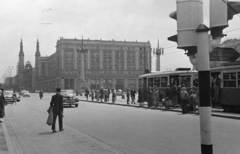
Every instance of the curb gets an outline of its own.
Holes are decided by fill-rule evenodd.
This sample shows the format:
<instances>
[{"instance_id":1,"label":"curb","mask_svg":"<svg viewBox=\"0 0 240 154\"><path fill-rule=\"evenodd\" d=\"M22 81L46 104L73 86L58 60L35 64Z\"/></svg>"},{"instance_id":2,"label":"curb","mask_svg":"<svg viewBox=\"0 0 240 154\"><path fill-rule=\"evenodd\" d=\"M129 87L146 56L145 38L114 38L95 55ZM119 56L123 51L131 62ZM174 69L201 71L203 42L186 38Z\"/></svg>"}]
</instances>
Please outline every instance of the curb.
<instances>
[{"instance_id":1,"label":"curb","mask_svg":"<svg viewBox=\"0 0 240 154\"><path fill-rule=\"evenodd\" d=\"M112 105L125 106L137 108L141 108L153 110L169 111L174 112L180 112L181 114L181 111L177 110L169 109L153 108L144 107L131 105L125 104L112 103L100 102L95 102L79 99L79 101L94 103L99 104L105 104ZM239 116L229 115L224 115L220 114L212 113L212 116L215 117L220 117L224 118L233 119L240 120L240 113ZM192 114L199 115L199 113L190 112L187 114Z\"/></svg>"}]
</instances>

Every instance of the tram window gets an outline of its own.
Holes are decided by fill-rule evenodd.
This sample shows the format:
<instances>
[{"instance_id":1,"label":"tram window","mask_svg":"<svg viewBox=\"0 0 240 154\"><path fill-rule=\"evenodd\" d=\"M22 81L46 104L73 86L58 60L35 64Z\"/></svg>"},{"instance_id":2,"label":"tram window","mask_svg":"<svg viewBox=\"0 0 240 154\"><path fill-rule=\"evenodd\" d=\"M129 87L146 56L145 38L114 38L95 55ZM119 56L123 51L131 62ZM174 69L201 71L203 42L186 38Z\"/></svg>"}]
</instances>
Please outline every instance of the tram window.
<instances>
[{"instance_id":1,"label":"tram window","mask_svg":"<svg viewBox=\"0 0 240 154\"><path fill-rule=\"evenodd\" d=\"M148 78L148 87L153 87L153 78Z\"/></svg>"},{"instance_id":2,"label":"tram window","mask_svg":"<svg viewBox=\"0 0 240 154\"><path fill-rule=\"evenodd\" d=\"M139 86L139 88L143 88L143 84L142 79L140 79L138 80Z\"/></svg>"},{"instance_id":3,"label":"tram window","mask_svg":"<svg viewBox=\"0 0 240 154\"><path fill-rule=\"evenodd\" d=\"M155 77L154 80L154 86L159 87L160 87L160 77Z\"/></svg>"},{"instance_id":4,"label":"tram window","mask_svg":"<svg viewBox=\"0 0 240 154\"><path fill-rule=\"evenodd\" d=\"M190 82L191 84L191 76L181 76L181 86L190 87L191 86Z\"/></svg>"},{"instance_id":5,"label":"tram window","mask_svg":"<svg viewBox=\"0 0 240 154\"><path fill-rule=\"evenodd\" d=\"M160 84L161 82L161 87L167 87L168 81L167 82L167 77L161 77Z\"/></svg>"},{"instance_id":6,"label":"tram window","mask_svg":"<svg viewBox=\"0 0 240 154\"><path fill-rule=\"evenodd\" d=\"M223 86L226 87L236 87L236 73L235 72L233 73L223 73Z\"/></svg>"}]
</instances>

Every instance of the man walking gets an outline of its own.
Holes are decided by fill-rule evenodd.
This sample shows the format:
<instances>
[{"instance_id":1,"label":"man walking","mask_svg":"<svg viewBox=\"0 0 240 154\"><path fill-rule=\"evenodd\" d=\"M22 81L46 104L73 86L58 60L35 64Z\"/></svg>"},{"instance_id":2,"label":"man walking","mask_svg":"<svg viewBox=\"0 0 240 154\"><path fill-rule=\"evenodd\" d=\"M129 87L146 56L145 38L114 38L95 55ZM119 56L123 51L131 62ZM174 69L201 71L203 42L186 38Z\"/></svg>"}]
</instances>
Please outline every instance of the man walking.
<instances>
[{"instance_id":1,"label":"man walking","mask_svg":"<svg viewBox=\"0 0 240 154\"><path fill-rule=\"evenodd\" d=\"M52 100L51 101L50 106L53 107L53 117L52 132L54 133L56 132L55 127L56 119L58 115L59 125L59 131L63 131L63 129L64 131L62 122L63 114L63 96L61 94L61 89L59 88L56 89L56 94L52 96Z\"/></svg>"},{"instance_id":2,"label":"man walking","mask_svg":"<svg viewBox=\"0 0 240 154\"><path fill-rule=\"evenodd\" d=\"M130 91L132 101L131 104L135 104L135 99L136 89L135 91L134 87L132 87L131 93Z\"/></svg>"}]
</instances>

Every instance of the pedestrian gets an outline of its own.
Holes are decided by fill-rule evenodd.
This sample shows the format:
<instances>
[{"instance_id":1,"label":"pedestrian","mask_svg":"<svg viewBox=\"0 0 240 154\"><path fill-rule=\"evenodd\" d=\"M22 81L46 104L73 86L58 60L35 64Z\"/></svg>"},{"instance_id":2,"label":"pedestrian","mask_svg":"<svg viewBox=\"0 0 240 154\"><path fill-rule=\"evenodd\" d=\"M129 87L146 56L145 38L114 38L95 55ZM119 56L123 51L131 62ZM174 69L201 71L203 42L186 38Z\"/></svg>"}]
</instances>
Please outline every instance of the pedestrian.
<instances>
[{"instance_id":1,"label":"pedestrian","mask_svg":"<svg viewBox=\"0 0 240 154\"><path fill-rule=\"evenodd\" d=\"M178 99L178 105L181 109L181 87L182 89L181 85L178 85L177 89Z\"/></svg>"},{"instance_id":2,"label":"pedestrian","mask_svg":"<svg viewBox=\"0 0 240 154\"><path fill-rule=\"evenodd\" d=\"M88 88L85 89L85 94L86 100L88 100L89 92Z\"/></svg>"},{"instance_id":3,"label":"pedestrian","mask_svg":"<svg viewBox=\"0 0 240 154\"><path fill-rule=\"evenodd\" d=\"M153 106L151 107L157 107L159 98L159 94L158 96L159 93L157 87L154 87L153 92L152 96L153 94Z\"/></svg>"},{"instance_id":4,"label":"pedestrian","mask_svg":"<svg viewBox=\"0 0 240 154\"><path fill-rule=\"evenodd\" d=\"M178 102L178 95L177 86L175 85L173 85L172 92L172 100L171 98L172 102L172 106L175 107L177 106Z\"/></svg>"},{"instance_id":5,"label":"pedestrian","mask_svg":"<svg viewBox=\"0 0 240 154\"><path fill-rule=\"evenodd\" d=\"M104 100L104 102L107 102L108 100L108 93L109 93L107 88L106 86L103 90Z\"/></svg>"},{"instance_id":6,"label":"pedestrian","mask_svg":"<svg viewBox=\"0 0 240 154\"><path fill-rule=\"evenodd\" d=\"M115 103L116 99L116 92L114 88L112 91L112 103Z\"/></svg>"},{"instance_id":7,"label":"pedestrian","mask_svg":"<svg viewBox=\"0 0 240 154\"><path fill-rule=\"evenodd\" d=\"M158 92L159 100L158 98L159 102L159 106L160 108L163 107L163 101L164 95L162 89L161 91L159 87Z\"/></svg>"},{"instance_id":8,"label":"pedestrian","mask_svg":"<svg viewBox=\"0 0 240 154\"><path fill-rule=\"evenodd\" d=\"M44 91L40 90L39 95L40 99L44 98L43 97L43 92Z\"/></svg>"},{"instance_id":9,"label":"pedestrian","mask_svg":"<svg viewBox=\"0 0 240 154\"><path fill-rule=\"evenodd\" d=\"M182 87L181 93L181 97L182 103L181 101L182 107L182 114L184 114L188 112L187 110L187 106L189 103L189 96L188 92L187 92L185 87Z\"/></svg>"},{"instance_id":10,"label":"pedestrian","mask_svg":"<svg viewBox=\"0 0 240 154\"><path fill-rule=\"evenodd\" d=\"M91 90L91 98L93 102L94 100L94 96L95 98L94 91L96 90L92 89Z\"/></svg>"},{"instance_id":11,"label":"pedestrian","mask_svg":"<svg viewBox=\"0 0 240 154\"><path fill-rule=\"evenodd\" d=\"M4 122L1 120L3 119L5 114L4 110L5 108L4 107L5 103L4 100L3 91L1 88L0 93L0 123Z\"/></svg>"},{"instance_id":12,"label":"pedestrian","mask_svg":"<svg viewBox=\"0 0 240 154\"><path fill-rule=\"evenodd\" d=\"M197 93L196 89L197 91L196 87L192 87L194 88L190 91L190 95L189 102L193 109L193 111L196 111L197 110L196 106L198 105L198 98Z\"/></svg>"},{"instance_id":13,"label":"pedestrian","mask_svg":"<svg viewBox=\"0 0 240 154\"><path fill-rule=\"evenodd\" d=\"M147 96L148 106L149 108L152 107L153 98L152 100L153 96L152 98L153 95L153 92L151 87L149 87L147 93L148 95Z\"/></svg>"},{"instance_id":14,"label":"pedestrian","mask_svg":"<svg viewBox=\"0 0 240 154\"><path fill-rule=\"evenodd\" d=\"M142 88L139 88L138 93L138 102L140 107L143 107L144 103L143 92Z\"/></svg>"},{"instance_id":15,"label":"pedestrian","mask_svg":"<svg viewBox=\"0 0 240 154\"><path fill-rule=\"evenodd\" d=\"M63 127L63 96L61 94L61 88L57 88L56 90L56 94L52 96L52 98L50 104L50 105L53 109L53 117L52 132L55 133L56 131L55 127L56 119L58 116L59 127L59 131L63 131L64 130Z\"/></svg>"},{"instance_id":16,"label":"pedestrian","mask_svg":"<svg viewBox=\"0 0 240 154\"><path fill-rule=\"evenodd\" d=\"M111 90L107 87L108 92L107 94L108 98L107 96L107 101L109 101L111 92Z\"/></svg>"},{"instance_id":17,"label":"pedestrian","mask_svg":"<svg viewBox=\"0 0 240 154\"><path fill-rule=\"evenodd\" d=\"M166 109L169 109L172 104L171 97L172 95L171 91L170 86L168 83L165 93L165 101Z\"/></svg>"},{"instance_id":18,"label":"pedestrian","mask_svg":"<svg viewBox=\"0 0 240 154\"><path fill-rule=\"evenodd\" d=\"M95 96L96 101L99 102L99 97L100 93L99 89L96 89Z\"/></svg>"},{"instance_id":19,"label":"pedestrian","mask_svg":"<svg viewBox=\"0 0 240 154\"><path fill-rule=\"evenodd\" d=\"M127 104L129 104L130 98L130 92L128 88L126 91L126 95L127 99L125 100L127 100Z\"/></svg>"},{"instance_id":20,"label":"pedestrian","mask_svg":"<svg viewBox=\"0 0 240 154\"><path fill-rule=\"evenodd\" d=\"M13 100L13 102L16 106L17 101L17 97L15 91L14 91L12 96Z\"/></svg>"},{"instance_id":21,"label":"pedestrian","mask_svg":"<svg viewBox=\"0 0 240 154\"><path fill-rule=\"evenodd\" d=\"M220 90L222 81L219 77L219 75L216 75L214 81L213 80L214 86L214 95L215 103L218 103L219 102Z\"/></svg>"},{"instance_id":22,"label":"pedestrian","mask_svg":"<svg viewBox=\"0 0 240 154\"><path fill-rule=\"evenodd\" d=\"M135 100L136 90L135 91L134 87L132 87L131 93L130 91L132 101L131 104L135 104Z\"/></svg>"},{"instance_id":23,"label":"pedestrian","mask_svg":"<svg viewBox=\"0 0 240 154\"><path fill-rule=\"evenodd\" d=\"M102 99L104 99L104 91L103 86L100 90L100 96L101 102L103 102Z\"/></svg>"}]
</instances>

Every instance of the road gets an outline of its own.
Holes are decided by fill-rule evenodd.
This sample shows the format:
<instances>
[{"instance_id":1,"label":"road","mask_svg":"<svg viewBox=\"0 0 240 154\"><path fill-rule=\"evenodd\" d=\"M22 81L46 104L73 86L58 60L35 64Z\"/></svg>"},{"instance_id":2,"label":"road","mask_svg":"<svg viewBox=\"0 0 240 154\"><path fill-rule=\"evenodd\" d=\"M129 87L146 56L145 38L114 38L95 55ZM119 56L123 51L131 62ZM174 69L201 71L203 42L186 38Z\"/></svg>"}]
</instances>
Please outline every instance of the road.
<instances>
[{"instance_id":1,"label":"road","mask_svg":"<svg viewBox=\"0 0 240 154\"><path fill-rule=\"evenodd\" d=\"M199 119L199 115L190 114L182 115L181 113L161 110L151 110L143 108L134 108L126 106L86 102L83 101L79 103L78 108L72 107L68 107L64 108L64 122L65 132L73 130L73 134L83 133L99 141L124 153L129 154L195 154L200 153L200 142ZM26 133L24 129L31 126L37 129L40 128L51 131L50 127L43 123L38 123L34 122L33 117L40 121L46 121L46 111L49 105L51 97L51 94L44 94L43 100L39 99L37 94L31 94L31 98L21 98L21 102L16 105L8 105L6 110L7 114L7 129L13 129L20 145L25 153L27 153L25 149L26 147L36 145L32 142L38 141L32 139L32 135L21 136L21 133ZM240 125L239 120L221 118L217 117L212 117L212 136L214 153L219 154L239 154L240 148ZM24 115L28 115L25 121L21 121L22 126L14 125L13 121ZM67 144L66 143L65 147L72 146ZM70 153L68 150L66 153ZM41 132L42 130L37 130Z\"/></svg>"}]
</instances>

